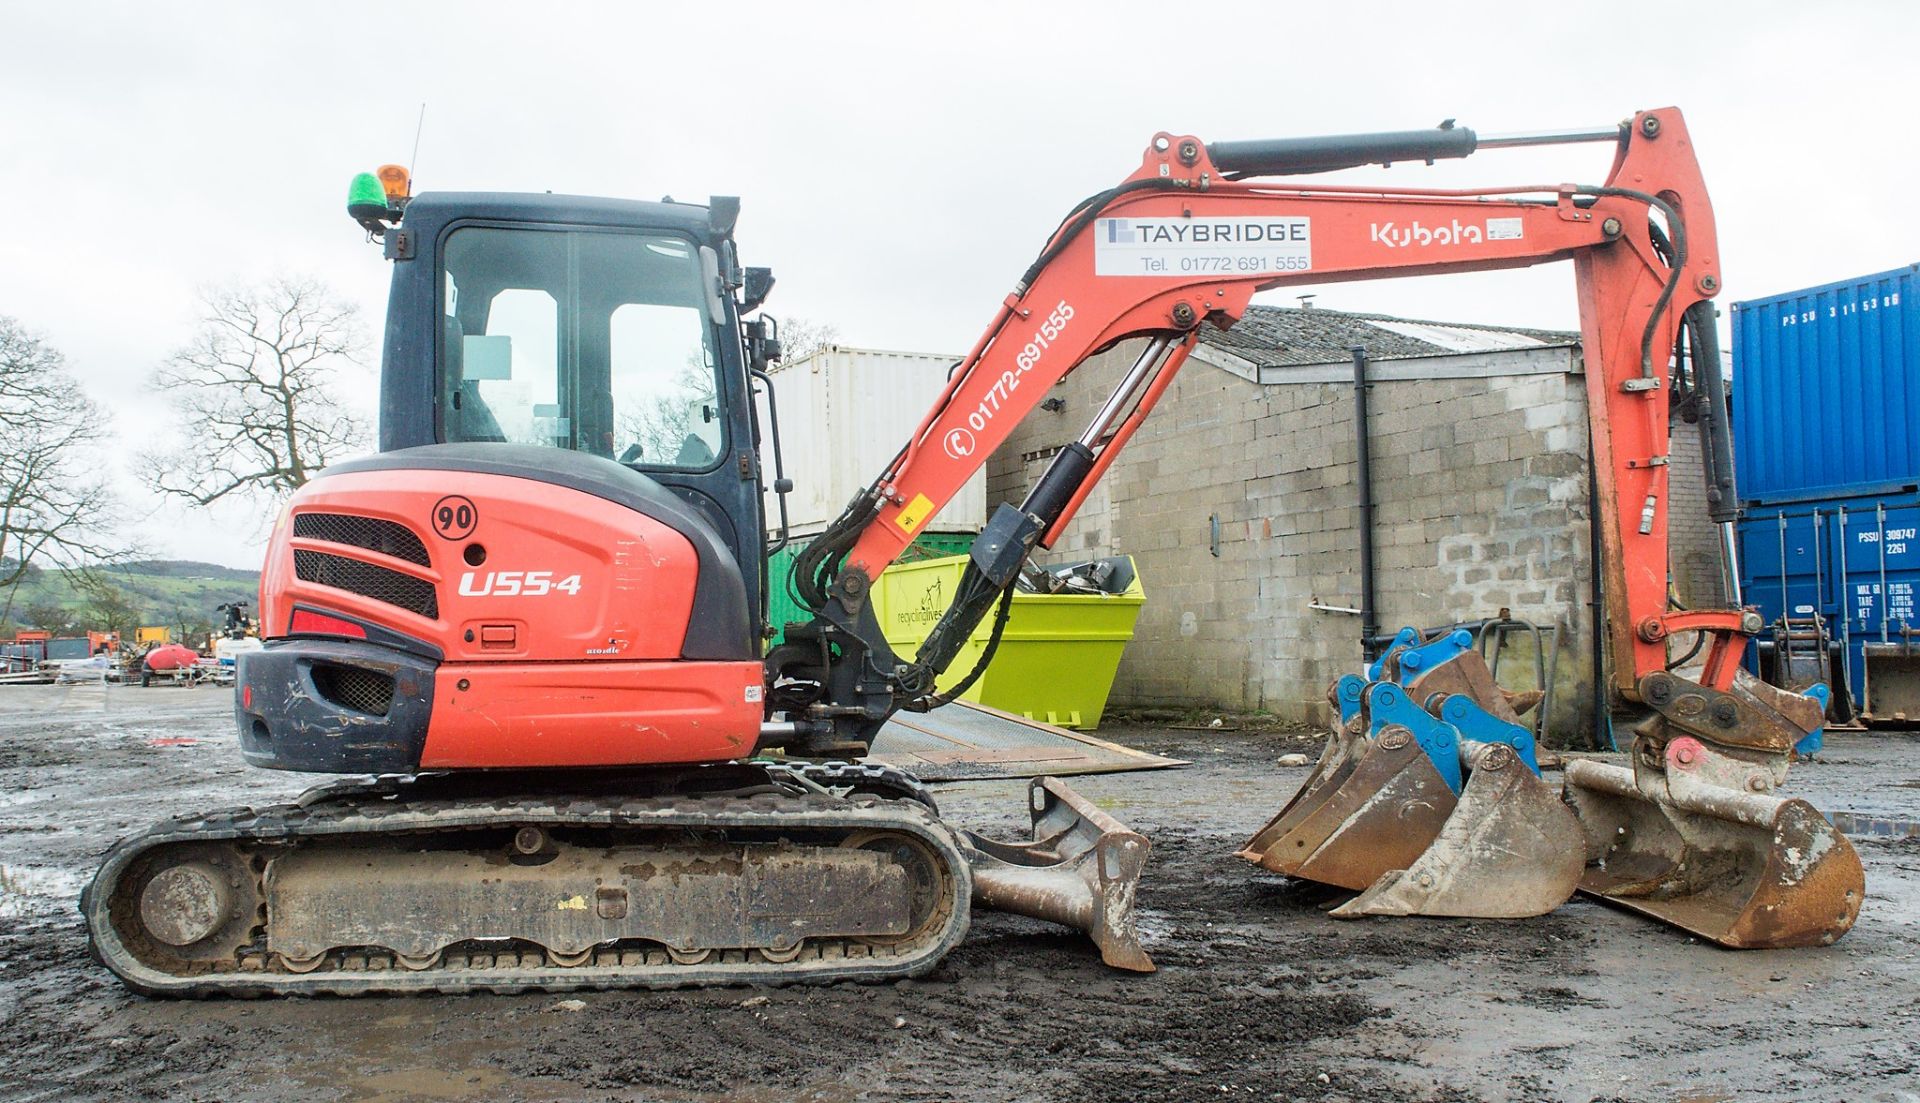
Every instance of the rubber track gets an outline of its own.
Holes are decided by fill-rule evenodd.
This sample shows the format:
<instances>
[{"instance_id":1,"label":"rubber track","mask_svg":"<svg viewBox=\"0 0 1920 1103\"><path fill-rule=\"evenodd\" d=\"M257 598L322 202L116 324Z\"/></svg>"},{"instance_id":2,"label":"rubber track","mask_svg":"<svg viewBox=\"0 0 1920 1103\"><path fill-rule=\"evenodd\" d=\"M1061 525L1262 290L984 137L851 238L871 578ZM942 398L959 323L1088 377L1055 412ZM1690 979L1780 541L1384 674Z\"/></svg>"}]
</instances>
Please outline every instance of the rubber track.
<instances>
[{"instance_id":1,"label":"rubber track","mask_svg":"<svg viewBox=\"0 0 1920 1103\"><path fill-rule=\"evenodd\" d=\"M292 803L176 818L120 841L80 898L95 957L133 989L147 995L191 997L236 996L560 992L593 989L877 981L920 975L938 963L966 934L972 874L953 833L920 801L820 795L674 795L651 798L537 796L478 800L395 799L393 785L348 782L316 787ZM814 828L837 835L860 830L892 830L918 837L946 862L952 890L943 923L912 950L900 951L835 940L790 963L773 963L742 951L717 951L702 964L612 964L607 960L644 956L635 951L599 951L589 963L570 967L548 964L476 967L441 964L415 973L382 963L365 969L322 968L305 974L251 967L183 975L164 972L137 958L110 923L111 887L141 856L161 846L210 842L283 844L303 839L366 835L370 840L414 833L498 827L504 824L612 828L685 827L802 832ZM908 791L920 785L911 775L876 777L899 773L862 766L851 771L803 769L823 786L856 783Z\"/></svg>"}]
</instances>

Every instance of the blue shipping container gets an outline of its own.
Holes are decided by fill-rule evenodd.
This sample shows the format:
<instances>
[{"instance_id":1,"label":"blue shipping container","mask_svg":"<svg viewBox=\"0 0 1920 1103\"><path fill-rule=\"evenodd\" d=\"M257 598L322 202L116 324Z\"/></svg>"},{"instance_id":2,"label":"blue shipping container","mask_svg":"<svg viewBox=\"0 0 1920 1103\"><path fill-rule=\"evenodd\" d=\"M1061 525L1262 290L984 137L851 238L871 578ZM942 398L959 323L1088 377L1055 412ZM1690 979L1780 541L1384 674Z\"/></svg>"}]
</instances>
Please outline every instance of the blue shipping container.
<instances>
[{"instance_id":1,"label":"blue shipping container","mask_svg":"<svg viewBox=\"0 0 1920 1103\"><path fill-rule=\"evenodd\" d=\"M1920 719L1920 617L1916 617L1916 595L1920 595L1920 491L1883 497L1863 496L1748 508L1739 528L1743 601L1757 606L1769 624L1776 624L1783 613L1804 623L1818 614L1829 638L1839 643L1834 683L1845 682L1846 699L1842 714L1863 713L1871 720ZM1801 662L1813 661L1813 643L1801 644Z\"/></svg>"},{"instance_id":2,"label":"blue shipping container","mask_svg":"<svg viewBox=\"0 0 1920 1103\"><path fill-rule=\"evenodd\" d=\"M1733 423L1738 492L1744 501L1761 503L1854 497L1895 491L1889 484L1920 483L1920 385L1920 303L1914 296L1917 265L1766 298L1733 304Z\"/></svg>"}]
</instances>

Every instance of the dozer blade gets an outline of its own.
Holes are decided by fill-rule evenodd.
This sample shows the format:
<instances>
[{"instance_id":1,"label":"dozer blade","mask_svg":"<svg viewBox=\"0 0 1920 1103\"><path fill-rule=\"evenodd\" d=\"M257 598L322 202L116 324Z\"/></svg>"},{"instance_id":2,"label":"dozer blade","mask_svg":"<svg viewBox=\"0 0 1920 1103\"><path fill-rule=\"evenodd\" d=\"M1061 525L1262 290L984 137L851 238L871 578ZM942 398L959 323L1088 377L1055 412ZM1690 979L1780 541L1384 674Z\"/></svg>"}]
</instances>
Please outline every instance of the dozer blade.
<instances>
[{"instance_id":1,"label":"dozer blade","mask_svg":"<svg viewBox=\"0 0 1920 1103\"><path fill-rule=\"evenodd\" d=\"M1365 888L1390 870L1407 868L1426 850L1455 806L1456 798L1408 729L1389 723L1371 740L1350 726L1335 734L1322 758L1322 765L1287 806L1243 847L1238 855L1275 872L1357 890Z\"/></svg>"},{"instance_id":2,"label":"dozer blade","mask_svg":"<svg viewBox=\"0 0 1920 1103\"><path fill-rule=\"evenodd\" d=\"M1579 822L1560 796L1524 765L1513 746L1463 740L1461 756L1469 775L1453 811L1427 849L1409 867L1387 871L1359 896L1332 911L1333 916L1347 918L1371 915L1411 915L1519 918L1548 913L1572 896L1584 867L1583 839Z\"/></svg>"},{"instance_id":3,"label":"dozer blade","mask_svg":"<svg viewBox=\"0 0 1920 1103\"><path fill-rule=\"evenodd\" d=\"M1778 948L1830 944L1854 925L1864 894L1864 874L1857 854L1847 839L1807 802L1702 782L1689 767L1704 755L1697 741L1681 737L1667 745L1665 772L1578 761L1566 766L1566 794L1584 830L1589 868L1579 885L1582 891L1732 948Z\"/></svg>"},{"instance_id":4,"label":"dozer blade","mask_svg":"<svg viewBox=\"0 0 1920 1103\"><path fill-rule=\"evenodd\" d=\"M1135 892L1150 849L1149 841L1091 803L1057 778L1036 777L1029 788L1033 840L1024 844L1000 843L967 831L963 834L972 871L974 900L985 907L1051 921L1086 932L1096 944L1106 965L1136 972L1152 972L1156 967L1138 943L1134 910Z\"/></svg>"}]
</instances>

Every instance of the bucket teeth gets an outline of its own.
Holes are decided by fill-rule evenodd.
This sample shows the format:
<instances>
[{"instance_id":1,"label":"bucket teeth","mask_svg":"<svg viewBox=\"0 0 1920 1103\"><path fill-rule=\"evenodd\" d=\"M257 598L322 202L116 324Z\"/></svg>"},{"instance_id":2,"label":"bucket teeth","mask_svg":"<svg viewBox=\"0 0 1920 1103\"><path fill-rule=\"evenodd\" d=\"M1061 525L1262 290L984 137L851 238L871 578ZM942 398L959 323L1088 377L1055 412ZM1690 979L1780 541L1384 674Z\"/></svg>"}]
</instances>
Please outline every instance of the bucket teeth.
<instances>
[{"instance_id":1,"label":"bucket teeth","mask_svg":"<svg viewBox=\"0 0 1920 1103\"><path fill-rule=\"evenodd\" d=\"M1525 715L1541 704L1545 696L1545 690L1512 691L1501 689L1501 696L1516 717Z\"/></svg>"},{"instance_id":2,"label":"bucket teeth","mask_svg":"<svg viewBox=\"0 0 1920 1103\"><path fill-rule=\"evenodd\" d=\"M967 831L963 833L974 878L974 901L988 908L1048 920L1086 932L1094 940L1106 965L1128 971L1151 972L1156 968L1139 943L1135 917L1135 893L1150 851L1150 843L1054 777L1041 777L1031 783L1032 842L1019 844L997 842Z\"/></svg>"}]
</instances>

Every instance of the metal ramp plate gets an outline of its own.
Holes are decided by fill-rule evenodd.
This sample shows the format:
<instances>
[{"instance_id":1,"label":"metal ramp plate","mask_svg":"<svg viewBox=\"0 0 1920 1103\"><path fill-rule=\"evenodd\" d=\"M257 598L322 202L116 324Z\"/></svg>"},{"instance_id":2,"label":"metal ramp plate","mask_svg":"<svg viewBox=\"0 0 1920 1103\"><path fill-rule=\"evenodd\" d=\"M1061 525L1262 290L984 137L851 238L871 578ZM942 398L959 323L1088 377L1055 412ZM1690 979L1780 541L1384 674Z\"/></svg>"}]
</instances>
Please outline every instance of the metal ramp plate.
<instances>
[{"instance_id":1,"label":"metal ramp plate","mask_svg":"<svg viewBox=\"0 0 1920 1103\"><path fill-rule=\"evenodd\" d=\"M926 782L1072 775L1154 769L1187 765L1185 761L1162 757L971 702L957 701L927 713L898 712L872 742L869 759L909 771Z\"/></svg>"}]
</instances>

